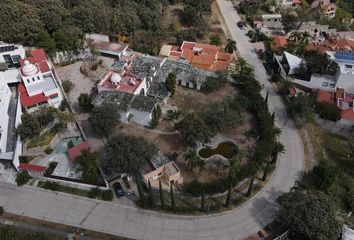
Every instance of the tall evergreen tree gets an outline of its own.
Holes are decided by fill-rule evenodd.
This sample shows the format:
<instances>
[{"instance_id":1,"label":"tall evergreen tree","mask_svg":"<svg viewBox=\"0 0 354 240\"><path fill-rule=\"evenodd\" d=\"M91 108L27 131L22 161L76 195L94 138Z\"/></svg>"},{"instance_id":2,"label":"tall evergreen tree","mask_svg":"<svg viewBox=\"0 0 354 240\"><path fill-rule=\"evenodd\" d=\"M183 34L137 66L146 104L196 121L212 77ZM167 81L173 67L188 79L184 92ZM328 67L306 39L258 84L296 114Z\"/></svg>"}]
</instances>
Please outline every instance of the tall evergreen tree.
<instances>
[{"instance_id":1,"label":"tall evergreen tree","mask_svg":"<svg viewBox=\"0 0 354 240\"><path fill-rule=\"evenodd\" d=\"M139 199L141 202L145 202L146 201L143 187L141 183L141 181L138 175L137 174L136 179L137 187L139 195Z\"/></svg>"},{"instance_id":2,"label":"tall evergreen tree","mask_svg":"<svg viewBox=\"0 0 354 240\"><path fill-rule=\"evenodd\" d=\"M154 195L153 197L153 192L150 180L148 181L148 185L149 197L148 195L149 199L149 205L153 207L155 204Z\"/></svg>"},{"instance_id":3,"label":"tall evergreen tree","mask_svg":"<svg viewBox=\"0 0 354 240\"><path fill-rule=\"evenodd\" d=\"M262 181L265 181L267 177L268 171L269 171L270 161L268 160L265 168L264 171L262 179Z\"/></svg>"},{"instance_id":4,"label":"tall evergreen tree","mask_svg":"<svg viewBox=\"0 0 354 240\"><path fill-rule=\"evenodd\" d=\"M203 211L205 207L205 192L204 189L202 193L201 204L201 211Z\"/></svg>"},{"instance_id":5,"label":"tall evergreen tree","mask_svg":"<svg viewBox=\"0 0 354 240\"><path fill-rule=\"evenodd\" d=\"M250 182L247 193L246 192L246 197L249 197L250 196L252 192L253 186L255 175L252 175L250 181Z\"/></svg>"},{"instance_id":6,"label":"tall evergreen tree","mask_svg":"<svg viewBox=\"0 0 354 240\"><path fill-rule=\"evenodd\" d=\"M225 207L229 207L231 202L232 188L232 184L230 179L230 184L226 200L225 205Z\"/></svg>"},{"instance_id":7,"label":"tall evergreen tree","mask_svg":"<svg viewBox=\"0 0 354 240\"><path fill-rule=\"evenodd\" d=\"M171 203L171 207L174 212L176 209L175 197L173 187L171 183L170 187L170 191Z\"/></svg>"},{"instance_id":8,"label":"tall evergreen tree","mask_svg":"<svg viewBox=\"0 0 354 240\"><path fill-rule=\"evenodd\" d=\"M159 179L159 186L160 200L160 204L162 209L165 209L165 203L163 193L161 179Z\"/></svg>"}]
</instances>

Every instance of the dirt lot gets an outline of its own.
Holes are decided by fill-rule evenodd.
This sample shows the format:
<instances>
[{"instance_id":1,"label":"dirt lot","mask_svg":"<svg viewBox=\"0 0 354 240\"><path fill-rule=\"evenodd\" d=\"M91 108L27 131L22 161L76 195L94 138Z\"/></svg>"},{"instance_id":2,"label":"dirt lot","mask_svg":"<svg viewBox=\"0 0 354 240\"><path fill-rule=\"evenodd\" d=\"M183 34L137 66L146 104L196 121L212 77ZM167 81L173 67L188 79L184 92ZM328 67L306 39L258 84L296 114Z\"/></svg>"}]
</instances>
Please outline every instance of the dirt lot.
<instances>
[{"instance_id":1,"label":"dirt lot","mask_svg":"<svg viewBox=\"0 0 354 240\"><path fill-rule=\"evenodd\" d=\"M229 84L227 84L217 91L212 93L208 93L187 88L178 86L176 89L175 95L169 100L168 104L175 106L182 111L182 115L192 112L194 112L199 109L203 106L210 103L215 102L222 101L225 97L234 95L238 92L234 87Z\"/></svg>"},{"instance_id":2,"label":"dirt lot","mask_svg":"<svg viewBox=\"0 0 354 240\"><path fill-rule=\"evenodd\" d=\"M157 145L157 146L162 153L168 155L168 156L175 152L178 152L182 150L181 143L181 141L179 133L160 133L157 131L147 129L140 126L134 126L127 124L123 124L123 123L118 127L115 129L116 133L124 133L128 135L138 136L142 137L148 141Z\"/></svg>"}]
</instances>

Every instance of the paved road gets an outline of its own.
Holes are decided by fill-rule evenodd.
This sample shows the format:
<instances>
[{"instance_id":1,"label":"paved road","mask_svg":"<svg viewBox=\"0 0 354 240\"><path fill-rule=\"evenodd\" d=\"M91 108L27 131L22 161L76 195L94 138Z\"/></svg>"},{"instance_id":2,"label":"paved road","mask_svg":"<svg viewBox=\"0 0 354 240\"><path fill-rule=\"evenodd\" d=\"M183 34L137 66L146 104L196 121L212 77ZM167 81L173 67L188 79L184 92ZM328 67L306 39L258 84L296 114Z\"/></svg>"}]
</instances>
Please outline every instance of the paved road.
<instances>
[{"instance_id":1,"label":"paved road","mask_svg":"<svg viewBox=\"0 0 354 240\"><path fill-rule=\"evenodd\" d=\"M224 0L217 0L232 35L236 41L241 56L249 62L254 68L257 79L265 86L263 95L268 89L270 93L269 100L270 110L276 112L276 124L283 129L280 139L286 147L286 153L280 156L276 170L269 182L259 193L246 203L230 212L208 216L178 216L148 211L126 206L87 199L61 193L56 193L37 188L33 188L28 186L21 188L8 184L0 183L0 206L4 206L5 210L13 213L46 220L108 233L135 239L201 239L205 240L210 239L242 239L257 232L260 228L273 219L277 212L274 200L280 193L289 191L295 180L301 176L304 165L304 152L302 142L299 135L292 122L287 118L283 104L269 83L264 69L243 32L236 27L236 22L239 20L230 1Z\"/></svg>"}]
</instances>

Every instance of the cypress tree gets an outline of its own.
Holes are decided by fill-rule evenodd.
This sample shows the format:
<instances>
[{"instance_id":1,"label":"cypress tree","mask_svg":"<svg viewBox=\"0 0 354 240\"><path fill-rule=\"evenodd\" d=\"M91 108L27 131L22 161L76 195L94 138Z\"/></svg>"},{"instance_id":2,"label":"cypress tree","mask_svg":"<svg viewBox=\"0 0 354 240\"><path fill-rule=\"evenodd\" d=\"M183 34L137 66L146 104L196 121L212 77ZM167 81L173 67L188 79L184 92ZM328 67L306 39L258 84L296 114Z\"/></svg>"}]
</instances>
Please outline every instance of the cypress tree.
<instances>
[{"instance_id":1,"label":"cypress tree","mask_svg":"<svg viewBox=\"0 0 354 240\"><path fill-rule=\"evenodd\" d=\"M161 208L164 209L165 209L165 205L163 193L161 179L159 179L159 186L160 200Z\"/></svg>"},{"instance_id":2,"label":"cypress tree","mask_svg":"<svg viewBox=\"0 0 354 240\"><path fill-rule=\"evenodd\" d=\"M155 204L153 193L151 183L149 179L148 184L149 198L149 203L151 207L152 205L152 208Z\"/></svg>"},{"instance_id":3,"label":"cypress tree","mask_svg":"<svg viewBox=\"0 0 354 240\"><path fill-rule=\"evenodd\" d=\"M174 212L176 207L175 201L175 198L172 183L170 186L170 191L171 203L171 207Z\"/></svg>"},{"instance_id":4,"label":"cypress tree","mask_svg":"<svg viewBox=\"0 0 354 240\"><path fill-rule=\"evenodd\" d=\"M253 175L252 175L249 186L248 190L246 194L246 197L249 197L250 196L252 192L253 184L255 176Z\"/></svg>"},{"instance_id":5,"label":"cypress tree","mask_svg":"<svg viewBox=\"0 0 354 240\"><path fill-rule=\"evenodd\" d=\"M145 202L145 196L144 191L142 186L141 181L138 176L137 174L137 187L139 195L139 198L141 202Z\"/></svg>"},{"instance_id":6,"label":"cypress tree","mask_svg":"<svg viewBox=\"0 0 354 240\"><path fill-rule=\"evenodd\" d=\"M268 102L269 92L268 90L265 98L265 102L267 103Z\"/></svg>"},{"instance_id":7,"label":"cypress tree","mask_svg":"<svg viewBox=\"0 0 354 240\"><path fill-rule=\"evenodd\" d=\"M275 112L273 112L271 117L274 122L275 119Z\"/></svg>"},{"instance_id":8,"label":"cypress tree","mask_svg":"<svg viewBox=\"0 0 354 240\"><path fill-rule=\"evenodd\" d=\"M265 181L266 180L269 169L270 161L267 161L267 164L264 170L264 175L263 173L262 181Z\"/></svg>"},{"instance_id":9,"label":"cypress tree","mask_svg":"<svg viewBox=\"0 0 354 240\"><path fill-rule=\"evenodd\" d=\"M226 200L225 205L225 207L229 207L231 202L232 187L232 183L230 181L230 184Z\"/></svg>"},{"instance_id":10,"label":"cypress tree","mask_svg":"<svg viewBox=\"0 0 354 240\"><path fill-rule=\"evenodd\" d=\"M201 203L201 211L203 211L205 207L205 193L203 190L202 194Z\"/></svg>"}]
</instances>

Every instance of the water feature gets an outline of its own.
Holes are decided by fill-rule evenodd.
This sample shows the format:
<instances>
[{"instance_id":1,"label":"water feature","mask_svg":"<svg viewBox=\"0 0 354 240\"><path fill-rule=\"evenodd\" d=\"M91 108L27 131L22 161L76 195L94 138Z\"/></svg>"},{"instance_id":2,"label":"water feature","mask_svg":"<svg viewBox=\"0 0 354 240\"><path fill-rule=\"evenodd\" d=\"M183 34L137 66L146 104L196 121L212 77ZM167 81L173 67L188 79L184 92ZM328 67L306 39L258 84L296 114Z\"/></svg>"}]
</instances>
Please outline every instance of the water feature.
<instances>
[{"instance_id":1,"label":"water feature","mask_svg":"<svg viewBox=\"0 0 354 240\"><path fill-rule=\"evenodd\" d=\"M203 158L209 158L215 155L220 155L225 158L230 158L236 152L238 152L238 148L233 142L229 141L222 141L224 142L220 142L216 147L212 147L208 146L200 148L198 152L199 156Z\"/></svg>"}]
</instances>

